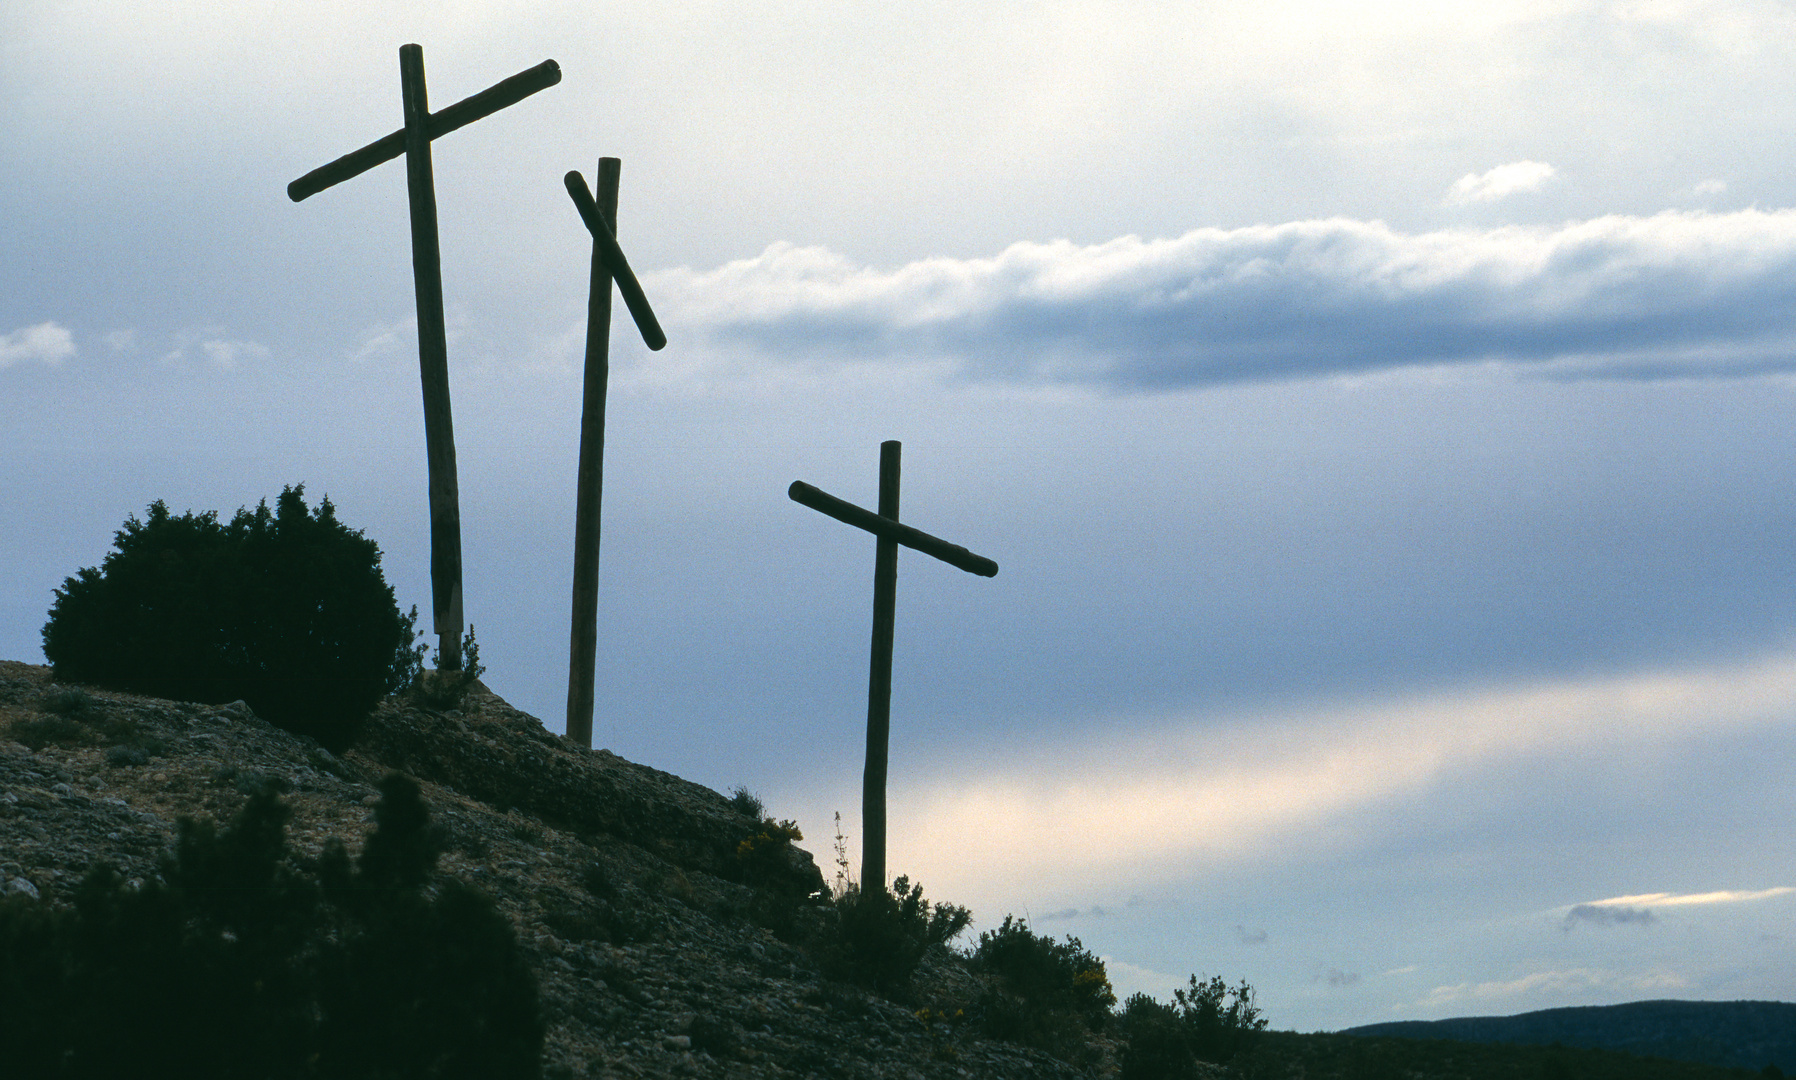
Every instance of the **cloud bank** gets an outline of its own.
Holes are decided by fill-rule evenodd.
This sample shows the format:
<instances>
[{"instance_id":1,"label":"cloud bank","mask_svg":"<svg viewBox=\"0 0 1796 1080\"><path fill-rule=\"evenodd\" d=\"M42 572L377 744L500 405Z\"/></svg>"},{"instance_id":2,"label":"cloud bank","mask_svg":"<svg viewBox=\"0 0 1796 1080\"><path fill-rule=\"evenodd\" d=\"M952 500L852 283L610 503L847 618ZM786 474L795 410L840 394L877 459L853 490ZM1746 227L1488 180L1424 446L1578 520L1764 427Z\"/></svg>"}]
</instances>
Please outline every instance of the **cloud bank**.
<instances>
[{"instance_id":1,"label":"cloud bank","mask_svg":"<svg viewBox=\"0 0 1796 1080\"><path fill-rule=\"evenodd\" d=\"M868 267L823 248L776 244L758 256L701 272L683 268L652 275L648 289L673 332L720 357L831 362L910 360L946 364L956 378L1037 384L1074 383L1137 393L1232 382L1364 373L1411 366L1503 364L1556 377L1700 378L1796 370L1796 210L1726 212L1668 211L1647 217L1609 216L1557 226L1403 233L1375 221L1328 219L1230 229L1199 229L1173 239L1121 238L1100 244L1018 242L992 258L922 260L889 271Z\"/></svg>"},{"instance_id":2,"label":"cloud bank","mask_svg":"<svg viewBox=\"0 0 1796 1080\"><path fill-rule=\"evenodd\" d=\"M1658 971L1625 973L1599 969L1576 968L1533 972L1513 979L1439 986L1432 988L1413 1008L1429 1011L1464 1002L1500 1002L1515 999L1543 999L1559 1001L1592 991L1629 994L1656 994L1688 988L1688 980L1674 972Z\"/></svg>"},{"instance_id":3,"label":"cloud bank","mask_svg":"<svg viewBox=\"0 0 1796 1080\"><path fill-rule=\"evenodd\" d=\"M1672 743L1786 723L1796 705L1796 653L1731 665L1440 694L1411 700L1332 707L1306 713L1151 731L1013 757L1006 767L986 760L946 772L902 792L912 835L933 839L913 850L899 837L894 860L963 895L981 875L1045 886L1084 887L1127 873L1133 881L1175 876L1191 867L1293 848L1304 841L1352 844L1348 815L1373 804L1433 787L1460 769L1589 747ZM1757 893L1653 894L1593 901L1584 908L1649 908L1770 897L1792 891L1782 887ZM1105 822L1103 829L1069 829L1068 822Z\"/></svg>"}]
</instances>

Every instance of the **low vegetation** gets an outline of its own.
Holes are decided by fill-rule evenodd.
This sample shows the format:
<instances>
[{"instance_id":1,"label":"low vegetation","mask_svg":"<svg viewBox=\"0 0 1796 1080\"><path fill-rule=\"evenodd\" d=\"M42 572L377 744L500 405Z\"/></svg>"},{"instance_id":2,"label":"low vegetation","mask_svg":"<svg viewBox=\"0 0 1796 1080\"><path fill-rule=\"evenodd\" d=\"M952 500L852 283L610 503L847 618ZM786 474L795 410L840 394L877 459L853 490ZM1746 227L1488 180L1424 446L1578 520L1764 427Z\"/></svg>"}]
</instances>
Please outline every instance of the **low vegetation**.
<instances>
[{"instance_id":1,"label":"low vegetation","mask_svg":"<svg viewBox=\"0 0 1796 1080\"><path fill-rule=\"evenodd\" d=\"M1192 975L1188 987L1174 990L1172 1003L1161 1003L1144 994L1135 994L1125 1003L1121 1018L1128 1045L1122 1061L1122 1080L1158 1080L1194 1076L1192 1062L1227 1063L1248 1047L1267 1024L1254 1004L1252 988L1244 981L1231 989L1220 976L1203 981Z\"/></svg>"},{"instance_id":2,"label":"low vegetation","mask_svg":"<svg viewBox=\"0 0 1796 1080\"><path fill-rule=\"evenodd\" d=\"M508 924L482 893L452 880L432 880L438 847L417 784L395 773L382 783L374 831L355 860L336 842L311 865L288 847L285 831L290 812L270 786L255 793L227 827L183 818L176 849L163 860L160 879L128 883L109 865L95 868L80 885L73 907L60 908L17 894L0 901L0 1035L9 1071L21 1076L96 1078L131 1076L329 1078L533 1078L539 1075L544 1026L534 980Z\"/></svg>"},{"instance_id":3,"label":"low vegetation","mask_svg":"<svg viewBox=\"0 0 1796 1080\"><path fill-rule=\"evenodd\" d=\"M900 876L889 890L865 890L851 883L840 897L823 897L826 915L817 945L826 973L906 1001L912 977L928 948L945 946L968 927L972 919L966 908L951 904L933 904L924 898L922 886Z\"/></svg>"},{"instance_id":4,"label":"low vegetation","mask_svg":"<svg viewBox=\"0 0 1796 1080\"><path fill-rule=\"evenodd\" d=\"M215 513L173 515L161 500L149 506L147 519L127 518L102 566L82 568L58 590L43 632L43 649L60 681L215 704L242 699L261 717L341 751L370 710L387 694L412 686L421 670L423 647L414 645L416 611L402 615L382 574L377 544L338 520L329 498L308 510L301 486L283 489L272 512L265 501L222 524Z\"/></svg>"}]
</instances>

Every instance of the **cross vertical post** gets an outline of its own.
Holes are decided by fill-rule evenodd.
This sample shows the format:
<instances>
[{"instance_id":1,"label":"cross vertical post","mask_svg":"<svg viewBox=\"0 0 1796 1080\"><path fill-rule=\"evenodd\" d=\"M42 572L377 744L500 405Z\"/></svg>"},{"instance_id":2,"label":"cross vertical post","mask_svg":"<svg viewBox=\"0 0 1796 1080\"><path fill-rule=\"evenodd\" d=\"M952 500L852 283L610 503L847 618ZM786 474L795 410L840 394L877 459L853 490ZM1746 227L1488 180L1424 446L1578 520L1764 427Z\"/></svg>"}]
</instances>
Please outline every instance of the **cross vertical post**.
<instances>
[{"instance_id":1,"label":"cross vertical post","mask_svg":"<svg viewBox=\"0 0 1796 1080\"><path fill-rule=\"evenodd\" d=\"M584 747L591 748L597 639L597 604L606 402L609 370L608 355L612 286L615 282L648 348L659 351L667 341L615 237L621 160L601 157L595 179L596 195L576 170L563 177L565 186L594 241L590 270L582 417L578 471L566 737Z\"/></svg>"},{"instance_id":2,"label":"cross vertical post","mask_svg":"<svg viewBox=\"0 0 1796 1080\"><path fill-rule=\"evenodd\" d=\"M866 761L863 777L863 843L862 890L890 888L886 878L886 789L888 766L897 557L900 544L922 552L965 571L990 578L998 573L996 562L899 522L900 442L887 440L881 446L878 514L846 502L805 483L795 481L788 490L789 498L842 522L873 533L877 538L873 626L870 659Z\"/></svg>"},{"instance_id":3,"label":"cross vertical post","mask_svg":"<svg viewBox=\"0 0 1796 1080\"><path fill-rule=\"evenodd\" d=\"M611 313L612 275L599 244L595 242L591 261L581 429L578 466L569 679L565 736L588 749L592 745L597 637L597 603L605 422L608 382L608 343ZM601 157L595 177L594 199L600 219L615 233L621 163L618 158Z\"/></svg>"},{"instance_id":4,"label":"cross vertical post","mask_svg":"<svg viewBox=\"0 0 1796 1080\"><path fill-rule=\"evenodd\" d=\"M306 174L287 185L288 197L296 203L403 154L407 161L407 180L429 482L433 627L438 636L438 667L460 670L463 607L459 497L449 388L440 252L430 142L511 105L560 81L561 71L552 59L508 78L475 95L432 114L428 106L421 46L409 43L399 49L404 127Z\"/></svg>"},{"instance_id":5,"label":"cross vertical post","mask_svg":"<svg viewBox=\"0 0 1796 1080\"><path fill-rule=\"evenodd\" d=\"M863 857L862 888L886 888L886 789L888 764L898 541L883 535L877 539L869 677L867 733L863 779ZM901 444L893 439L881 443L878 504L878 515L894 522L899 519L900 467Z\"/></svg>"},{"instance_id":6,"label":"cross vertical post","mask_svg":"<svg viewBox=\"0 0 1796 1080\"><path fill-rule=\"evenodd\" d=\"M437 218L428 124L429 114L421 46L409 43L400 48L400 60L418 340L429 480L433 625L438 637L438 667L459 671L463 617L459 496L447 362L446 334Z\"/></svg>"}]
</instances>

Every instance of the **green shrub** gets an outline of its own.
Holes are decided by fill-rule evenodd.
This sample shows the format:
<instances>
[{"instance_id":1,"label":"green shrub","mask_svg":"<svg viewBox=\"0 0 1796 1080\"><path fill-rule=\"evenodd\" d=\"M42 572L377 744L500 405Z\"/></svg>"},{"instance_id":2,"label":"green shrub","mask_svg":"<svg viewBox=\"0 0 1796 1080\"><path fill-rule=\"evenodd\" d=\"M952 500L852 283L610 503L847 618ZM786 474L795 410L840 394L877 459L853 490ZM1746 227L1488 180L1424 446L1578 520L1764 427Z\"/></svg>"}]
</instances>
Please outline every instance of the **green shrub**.
<instances>
[{"instance_id":1,"label":"green shrub","mask_svg":"<svg viewBox=\"0 0 1796 1080\"><path fill-rule=\"evenodd\" d=\"M470 624L462 640L459 658L460 667L455 669L419 670L412 679L411 690L414 700L431 708L442 710L458 708L486 668L480 661L478 647L472 624Z\"/></svg>"},{"instance_id":2,"label":"green shrub","mask_svg":"<svg viewBox=\"0 0 1796 1080\"><path fill-rule=\"evenodd\" d=\"M71 909L15 895L0 901L0 1035L9 1075L84 1078L171 1076L203 1080L243 1077L363 1080L538 1077L543 1028L536 988L507 923L482 895L453 881L441 882L434 897L421 888L435 862L426 812L412 782L390 776L376 811L377 829L355 863L335 845L312 876L285 843L289 809L269 790L253 796L226 829L184 819L175 851L163 860L161 877L134 887L108 866L97 867L80 885Z\"/></svg>"},{"instance_id":3,"label":"green shrub","mask_svg":"<svg viewBox=\"0 0 1796 1080\"><path fill-rule=\"evenodd\" d=\"M1175 989L1173 1004L1163 1004L1144 994L1132 995L1122 1011L1122 1023L1128 1042L1121 1069L1122 1080L1183 1080L1200 1075L1196 1062L1226 1063L1242 1052L1267 1024L1253 1003L1253 989L1244 981L1232 989L1218 976L1202 982L1194 974L1187 988Z\"/></svg>"},{"instance_id":4,"label":"green shrub","mask_svg":"<svg viewBox=\"0 0 1796 1080\"><path fill-rule=\"evenodd\" d=\"M744 786L737 786L731 790L729 801L733 811L758 821L762 819L765 813L765 807L761 798Z\"/></svg>"},{"instance_id":5,"label":"green shrub","mask_svg":"<svg viewBox=\"0 0 1796 1080\"><path fill-rule=\"evenodd\" d=\"M77 720L58 715L44 715L13 720L7 728L9 736L34 751L40 751L50 745L74 747L88 745L98 741L99 736L91 727Z\"/></svg>"},{"instance_id":6,"label":"green shrub","mask_svg":"<svg viewBox=\"0 0 1796 1080\"><path fill-rule=\"evenodd\" d=\"M60 687L43 694L38 703L38 708L46 713L78 720L86 720L95 714L99 703L85 690L79 687Z\"/></svg>"},{"instance_id":7,"label":"green shrub","mask_svg":"<svg viewBox=\"0 0 1796 1080\"><path fill-rule=\"evenodd\" d=\"M58 679L183 700L217 703L243 699L259 716L339 750L348 745L365 716L383 696L413 683L423 647L414 647L416 612L401 614L380 570L378 545L338 521L328 498L308 512L301 486L284 488L272 513L265 501L220 525L216 513L172 515L161 500L149 506L147 520L127 519L100 568L82 568L58 590L43 632L43 647Z\"/></svg>"},{"instance_id":8,"label":"green shrub","mask_svg":"<svg viewBox=\"0 0 1796 1080\"><path fill-rule=\"evenodd\" d=\"M833 916L823 950L825 970L833 976L865 985L885 993L903 992L927 948L948 943L972 922L967 908L952 904L932 904L924 898L921 885L913 885L905 875L894 880L892 891L865 891L853 884L832 905Z\"/></svg>"},{"instance_id":9,"label":"green shrub","mask_svg":"<svg viewBox=\"0 0 1796 1080\"><path fill-rule=\"evenodd\" d=\"M1115 999L1103 961L1085 949L1078 938L1069 936L1064 942L1034 934L1026 922L1008 915L997 929L982 933L972 957L973 967L997 976L997 985L982 996L978 1010L982 1029L991 1037L1022 1043L1066 1055L1083 1042L1083 1032L1100 1030L1107 1025Z\"/></svg>"},{"instance_id":10,"label":"green shrub","mask_svg":"<svg viewBox=\"0 0 1796 1080\"><path fill-rule=\"evenodd\" d=\"M760 819L754 832L738 842L734 853L741 879L752 885L777 888L790 882L789 855L793 842L804 839L796 822L765 817Z\"/></svg>"},{"instance_id":11,"label":"green shrub","mask_svg":"<svg viewBox=\"0 0 1796 1080\"><path fill-rule=\"evenodd\" d=\"M325 897L352 916L339 946L320 963L319 1071L323 1076L526 1077L539 1076L544 1025L536 986L509 924L482 892L452 879L438 882L434 899L421 891L433 871L440 847L415 783L396 773L383 781L376 826L353 870L341 843L328 846L319 869Z\"/></svg>"}]
</instances>

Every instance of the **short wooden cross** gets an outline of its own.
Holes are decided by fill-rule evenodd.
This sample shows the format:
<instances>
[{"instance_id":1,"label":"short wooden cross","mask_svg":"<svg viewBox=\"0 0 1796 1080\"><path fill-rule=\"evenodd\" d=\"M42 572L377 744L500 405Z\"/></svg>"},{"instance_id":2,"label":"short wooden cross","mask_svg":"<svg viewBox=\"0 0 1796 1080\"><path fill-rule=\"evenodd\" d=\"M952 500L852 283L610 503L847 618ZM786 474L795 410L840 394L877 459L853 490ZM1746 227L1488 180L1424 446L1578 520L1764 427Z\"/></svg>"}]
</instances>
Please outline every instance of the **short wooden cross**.
<instances>
[{"instance_id":1,"label":"short wooden cross","mask_svg":"<svg viewBox=\"0 0 1796 1080\"><path fill-rule=\"evenodd\" d=\"M866 758L863 782L863 846L862 889L886 888L886 790L897 561L897 549L901 545L918 550L968 572L991 578L998 573L996 562L899 522L900 442L887 440L881 446L878 514L839 499L803 482L793 482L788 493L791 499L845 523L871 532L878 538L874 588L874 612L870 664Z\"/></svg>"},{"instance_id":2,"label":"short wooden cross","mask_svg":"<svg viewBox=\"0 0 1796 1080\"><path fill-rule=\"evenodd\" d=\"M288 195L295 203L402 154L406 156L419 349L426 433L431 521L431 564L434 628L439 638L438 663L445 669L461 668L462 586L458 487L448 377L439 244L430 141L500 110L560 81L561 71L551 59L433 114L428 109L421 46L407 43L400 48L404 128L300 177L288 186Z\"/></svg>"},{"instance_id":3,"label":"short wooden cross","mask_svg":"<svg viewBox=\"0 0 1796 1080\"><path fill-rule=\"evenodd\" d=\"M665 347L666 339L615 238L620 162L617 158L601 157L596 175L597 199L579 173L571 170L564 178L565 185L594 241L590 272L581 435L577 479L576 525L566 737L584 747L592 746L597 625L598 568L612 282L614 278L646 344L652 351Z\"/></svg>"}]
</instances>

